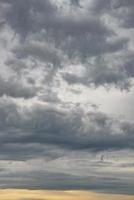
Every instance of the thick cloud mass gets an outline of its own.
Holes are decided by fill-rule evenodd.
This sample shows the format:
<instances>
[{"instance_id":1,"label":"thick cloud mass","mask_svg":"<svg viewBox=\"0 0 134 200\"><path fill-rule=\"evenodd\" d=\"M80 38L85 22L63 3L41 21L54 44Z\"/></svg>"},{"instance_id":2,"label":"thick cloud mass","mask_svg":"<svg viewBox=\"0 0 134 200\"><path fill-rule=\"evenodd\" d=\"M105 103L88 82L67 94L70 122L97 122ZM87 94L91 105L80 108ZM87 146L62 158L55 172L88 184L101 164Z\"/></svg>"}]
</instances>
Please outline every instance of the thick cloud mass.
<instances>
[{"instance_id":1,"label":"thick cloud mass","mask_svg":"<svg viewBox=\"0 0 134 200\"><path fill-rule=\"evenodd\" d=\"M5 131L1 136L1 141L2 145L11 143L20 144L30 144L34 143L45 144L49 144L59 146L66 149L73 150L71 149L80 150L87 149L95 151L100 151L110 149L119 149L130 148L134 149L134 138L133 134L134 128L134 124L123 121L124 122L117 121L100 112L95 112L83 113L83 111L76 109L72 111L61 111L50 108L45 106L35 105L32 108L28 109L16 107L14 104L10 104L7 102L3 101L0 111L1 117L1 129Z\"/></svg>"},{"instance_id":2,"label":"thick cloud mass","mask_svg":"<svg viewBox=\"0 0 134 200\"><path fill-rule=\"evenodd\" d=\"M133 105L134 53L134 42L133 38L134 18L133 9L134 5L134 1L130 0L72 0L68 1L60 0L0 0L0 51L1 55L0 64L0 187L5 188L57 189L90 189L105 192L128 194L133 194L134 180L133 174L134 168L134 161L133 157L134 149L134 128Z\"/></svg>"}]
</instances>

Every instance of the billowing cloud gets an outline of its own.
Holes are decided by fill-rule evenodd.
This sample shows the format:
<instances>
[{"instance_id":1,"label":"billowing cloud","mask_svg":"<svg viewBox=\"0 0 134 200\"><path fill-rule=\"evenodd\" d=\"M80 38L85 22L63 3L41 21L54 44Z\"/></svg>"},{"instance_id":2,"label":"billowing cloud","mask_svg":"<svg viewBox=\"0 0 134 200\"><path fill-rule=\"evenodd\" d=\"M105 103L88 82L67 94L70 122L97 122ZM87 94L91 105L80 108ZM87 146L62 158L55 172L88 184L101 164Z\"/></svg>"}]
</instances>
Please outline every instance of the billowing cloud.
<instances>
[{"instance_id":1,"label":"billowing cloud","mask_svg":"<svg viewBox=\"0 0 134 200\"><path fill-rule=\"evenodd\" d=\"M61 110L53 109L49 107L40 105L35 105L29 108L18 107L13 104L6 102L2 101L0 106L1 120L1 130L4 130L3 135L1 132L1 143L4 144L30 144L38 143L41 144L49 144L59 146L63 148L81 150L87 149L95 151L101 151L109 149L129 149L134 148L133 143L134 138L133 135L134 128L134 124L126 121L120 121L112 118L103 113L99 112L91 112L85 113L78 108L78 109L70 111Z\"/></svg>"},{"instance_id":2,"label":"billowing cloud","mask_svg":"<svg viewBox=\"0 0 134 200\"><path fill-rule=\"evenodd\" d=\"M17 98L18 97L27 98L25 99L30 98L31 98L35 96L37 91L37 89L33 87L29 86L23 86L23 83L20 82L20 80L14 80L14 77L13 77L8 80L3 80L0 76L0 96L6 95L9 96Z\"/></svg>"},{"instance_id":3,"label":"billowing cloud","mask_svg":"<svg viewBox=\"0 0 134 200\"><path fill-rule=\"evenodd\" d=\"M0 67L0 167L0 184L2 188L57 189L57 190L78 189L90 189L105 192L133 194L133 189L134 183L132 174L134 169L133 150L134 152L134 120L132 110L133 95L134 69L133 10L134 4L132 0L125 1L115 0L99 0L91 1L71 0L67 2L60 0L0 0L0 50L1 54Z\"/></svg>"},{"instance_id":4,"label":"billowing cloud","mask_svg":"<svg viewBox=\"0 0 134 200\"><path fill-rule=\"evenodd\" d=\"M118 33L119 32L114 24L107 24L105 17L107 16L107 20L111 20L111 16L115 24L118 25L118 6L114 7L118 3L122 8L127 7L131 8L131 4L109 1L96 1L89 6L89 10L82 6L76 6L82 2L73 1L74 8L69 3L66 8L64 4L59 5L51 1L38 1L30 0L26 3L21 1L1 1L1 9L4 11L2 16L5 23L12 28L15 34L19 34L21 39L20 44L12 50L17 58L29 57L36 61L40 60L47 63L47 65L54 65L55 70L60 68L64 68L66 62L72 63L75 62L84 66L90 80L88 86L92 83L96 86L103 85L114 85L120 88L125 88L130 87L130 80L133 75L129 76L125 71L120 74L120 68L125 69L124 63L114 63L110 60L116 59L119 56L124 58L126 48L130 52L128 42L131 40L129 35L124 36ZM101 75L98 77L93 77L92 70L98 69L98 63L90 64L94 58L98 60L101 55L103 62L100 64L107 67L101 68ZM85 85L84 81L81 80L80 83ZM74 13L69 9L75 9ZM69 84L69 79L65 79ZM108 13L109 8L111 10L109 14ZM23 41L25 45L21 45ZM92 13L97 12L97 15ZM87 80L87 77L83 78Z\"/></svg>"}]
</instances>

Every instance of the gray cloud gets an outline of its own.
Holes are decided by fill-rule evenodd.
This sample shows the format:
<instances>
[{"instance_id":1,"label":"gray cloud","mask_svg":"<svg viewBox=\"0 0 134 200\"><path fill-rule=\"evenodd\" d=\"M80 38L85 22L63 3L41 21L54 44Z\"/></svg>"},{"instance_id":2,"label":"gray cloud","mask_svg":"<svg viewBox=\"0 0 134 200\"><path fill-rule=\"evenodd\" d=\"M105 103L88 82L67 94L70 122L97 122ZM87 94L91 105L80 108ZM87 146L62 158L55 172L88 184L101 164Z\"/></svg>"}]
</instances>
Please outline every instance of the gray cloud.
<instances>
[{"instance_id":1,"label":"gray cloud","mask_svg":"<svg viewBox=\"0 0 134 200\"><path fill-rule=\"evenodd\" d=\"M38 60L38 59L44 62L49 64L50 63L54 64L55 69L57 67L55 66L60 67L60 62L61 62L57 51L55 50L57 49L49 46L51 45L47 44L46 45L41 43L42 42L34 42L32 43L28 43L24 45L19 46L14 49L14 53L15 53L17 57L21 58L25 58L29 56L32 56L33 58Z\"/></svg>"},{"instance_id":2,"label":"gray cloud","mask_svg":"<svg viewBox=\"0 0 134 200\"><path fill-rule=\"evenodd\" d=\"M78 189L89 189L107 192L133 194L134 179L132 174L133 166L134 136L134 122L126 117L126 119L118 115L118 109L113 117L108 110L111 105L110 97L102 98L104 90L106 94L114 94L113 98L117 98L118 95L125 94L127 103L131 102L129 90L133 89L134 68L133 49L133 40L132 36L133 28L133 1L107 0L84 1L72 0L66 3L61 1L43 0L0 0L0 50L1 54L0 67L0 160L1 167L0 172L0 184L2 188L57 189L55 190ZM100 99L100 103L107 104L107 110L106 114L95 102L96 98ZM93 90L97 95L90 102L90 96ZM112 158L108 159L111 154L115 154L116 160ZM103 86L102 94L98 93ZM125 102L122 107L126 106Z\"/></svg>"},{"instance_id":3,"label":"gray cloud","mask_svg":"<svg viewBox=\"0 0 134 200\"><path fill-rule=\"evenodd\" d=\"M96 190L102 192L104 188L108 190L106 191L112 193L113 191L120 194L129 194L133 195L133 189L131 185L127 181L127 177L126 179L126 183L122 182L122 179L118 177L112 178L106 176L105 178L99 177L99 178L95 176L84 177L72 175L61 173L50 173L46 171L41 171L37 173L38 172L34 171L29 175L29 173L12 173L9 175L7 175L5 181L1 176L1 180L3 184L2 188L5 188L4 185L8 185L8 187L25 189L29 188L30 189L41 189L62 190L67 190L72 189L76 190L81 189L92 190ZM125 185L126 190L123 190L123 189ZM20 182L20 177L21 179L21 185ZM45 176L45 180L44 182L44 178Z\"/></svg>"},{"instance_id":4,"label":"gray cloud","mask_svg":"<svg viewBox=\"0 0 134 200\"><path fill-rule=\"evenodd\" d=\"M134 4L132 0L125 1L125 0L115 0L109 1L103 0L99 1L97 0L95 1L93 6L94 10L95 13L99 13L103 15L105 12L108 13L114 17L117 17L117 19L120 25L121 26L125 28L133 28L134 26L134 22L133 24L134 19L133 8L134 8Z\"/></svg>"},{"instance_id":5,"label":"gray cloud","mask_svg":"<svg viewBox=\"0 0 134 200\"><path fill-rule=\"evenodd\" d=\"M40 27L40 22L33 17L40 15L39 16L39 21L42 17L42 16L47 18L52 17L53 13L55 10L54 6L47 0L45 1L39 0L38 3L34 0L22 1L23 0L16 1L8 0L10 1L6 1L10 4L10 9L8 13L7 12L7 17L6 19L7 21L17 33L21 34L21 36L25 38L28 33L32 31L38 31L38 29L42 27ZM42 22L43 18L41 21Z\"/></svg>"},{"instance_id":6,"label":"gray cloud","mask_svg":"<svg viewBox=\"0 0 134 200\"><path fill-rule=\"evenodd\" d=\"M48 72L53 79L58 68L64 68L67 61L71 63L78 59L78 63L84 66L86 70L90 71L92 73L87 73L89 78L85 77L83 79L90 79L86 82L74 76L71 77L63 76L68 83L72 83L71 78L75 82L80 82L81 84L90 86L90 83L96 86L104 85L109 85L114 84L116 88L130 87L131 84L129 84L130 78L125 72L120 72L120 66L114 65L111 68L111 59L100 63L106 67L100 67L98 62L94 63L94 68L88 64L88 60L93 57L97 59L101 56L103 61L109 53L115 59L115 54L120 52L128 48L128 44L129 38L120 36L117 35L116 30L112 26L108 26L104 21L99 18L107 13L109 9L114 9L116 2L104 1L95 1L93 6L92 12L89 12L82 7L77 9L78 2L72 3L74 4L76 15L70 14L66 11L65 16L57 5L48 0L46 1L39 0L38 3L34 0L24 1L18 0L20 1L5 1L9 5L3 16L9 26L11 26L15 33L18 33L23 40L12 50L15 57L20 59L20 61L26 58L31 58L35 60L36 67L38 67L38 61L39 61L48 65L53 65L53 69ZM130 6L130 4L123 3L122 7ZM100 68L101 72L97 75L94 75ZM97 15L91 13L96 11ZM1 1L2 6L5 2ZM117 5L121 5L119 1ZM63 9L67 10L64 6ZM84 10L86 14L83 14ZM112 15L114 15L111 10ZM104 12L99 13L100 11Z\"/></svg>"},{"instance_id":7,"label":"gray cloud","mask_svg":"<svg viewBox=\"0 0 134 200\"><path fill-rule=\"evenodd\" d=\"M4 95L10 96L16 98L27 98L25 99L31 98L35 96L37 92L37 89L31 86L24 86L23 83L20 82L20 80L14 80L14 77L11 78L7 80L4 80L1 76L0 79L0 96L2 97Z\"/></svg>"},{"instance_id":8,"label":"gray cloud","mask_svg":"<svg viewBox=\"0 0 134 200\"><path fill-rule=\"evenodd\" d=\"M129 55L127 59L125 55L124 58L121 56L122 61L121 63L117 63L113 64L116 66L111 66L111 63L108 63L107 60L103 59L103 57L99 57L92 63L89 62L86 67L85 73L81 76L75 75L77 74L69 73L67 72L62 74L63 77L68 83L73 84L82 84L88 86L93 86L97 87L101 86L105 86L108 88L113 87L123 89L129 89L131 85L131 78L133 78L133 59ZM118 58L116 57L114 58L118 60Z\"/></svg>"},{"instance_id":9,"label":"gray cloud","mask_svg":"<svg viewBox=\"0 0 134 200\"><path fill-rule=\"evenodd\" d=\"M19 158L17 155L19 153L20 155L26 151L28 151L27 157L31 156L38 156L38 154L45 151L45 148L41 148L43 144L49 145L53 145L64 149L73 150L82 150L101 151L113 149L133 149L134 147L133 143L134 137L133 138L134 125L126 122L115 121L115 120L102 113L97 112L85 114L81 111L79 109L74 111L66 112L56 110L41 106L34 106L32 110L27 109L22 112L19 111L19 107L17 107L13 104L10 104L2 102L0 111L1 115L1 122L0 126L1 130L1 135L0 133L2 147L1 148L1 154L4 153L4 155L8 154L10 148L11 158L12 160L12 151ZM26 145L26 149L18 145L16 144L21 144ZM15 153L15 148L19 148L19 152ZM41 146L39 147L35 145L33 144L41 144ZM32 144L29 147L28 144Z\"/></svg>"}]
</instances>

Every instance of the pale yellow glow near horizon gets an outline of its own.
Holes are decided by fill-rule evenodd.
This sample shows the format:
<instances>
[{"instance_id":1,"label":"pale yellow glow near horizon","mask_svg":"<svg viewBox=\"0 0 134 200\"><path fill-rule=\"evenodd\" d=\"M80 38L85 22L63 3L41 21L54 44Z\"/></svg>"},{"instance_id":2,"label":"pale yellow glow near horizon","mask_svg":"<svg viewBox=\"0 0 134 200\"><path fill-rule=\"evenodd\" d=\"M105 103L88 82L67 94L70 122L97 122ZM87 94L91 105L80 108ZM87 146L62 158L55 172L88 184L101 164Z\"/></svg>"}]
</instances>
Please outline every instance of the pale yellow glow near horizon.
<instances>
[{"instance_id":1,"label":"pale yellow glow near horizon","mask_svg":"<svg viewBox=\"0 0 134 200\"><path fill-rule=\"evenodd\" d=\"M116 195L97 193L93 192L81 191L54 191L30 190L24 190L6 189L1 189L0 192L0 200L134 200L134 196L120 195Z\"/></svg>"}]
</instances>

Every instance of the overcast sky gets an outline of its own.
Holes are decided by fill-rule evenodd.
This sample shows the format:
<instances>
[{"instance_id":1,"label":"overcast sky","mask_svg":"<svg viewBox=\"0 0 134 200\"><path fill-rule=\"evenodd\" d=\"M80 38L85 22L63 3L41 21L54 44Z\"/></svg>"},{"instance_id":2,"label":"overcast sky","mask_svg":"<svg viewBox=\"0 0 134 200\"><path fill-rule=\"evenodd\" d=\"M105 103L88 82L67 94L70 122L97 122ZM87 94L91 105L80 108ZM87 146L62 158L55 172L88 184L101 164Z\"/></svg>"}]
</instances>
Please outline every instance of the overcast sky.
<instances>
[{"instance_id":1,"label":"overcast sky","mask_svg":"<svg viewBox=\"0 0 134 200\"><path fill-rule=\"evenodd\" d=\"M114 193L134 195L134 85L134 0L0 0L0 188L28 189L83 190L93 190L108 193Z\"/></svg>"}]
</instances>

